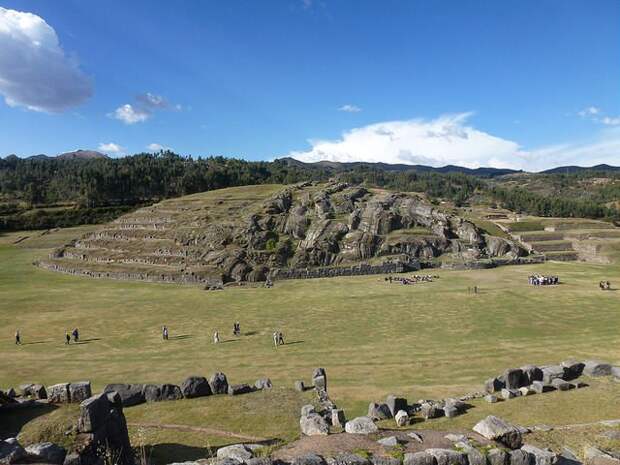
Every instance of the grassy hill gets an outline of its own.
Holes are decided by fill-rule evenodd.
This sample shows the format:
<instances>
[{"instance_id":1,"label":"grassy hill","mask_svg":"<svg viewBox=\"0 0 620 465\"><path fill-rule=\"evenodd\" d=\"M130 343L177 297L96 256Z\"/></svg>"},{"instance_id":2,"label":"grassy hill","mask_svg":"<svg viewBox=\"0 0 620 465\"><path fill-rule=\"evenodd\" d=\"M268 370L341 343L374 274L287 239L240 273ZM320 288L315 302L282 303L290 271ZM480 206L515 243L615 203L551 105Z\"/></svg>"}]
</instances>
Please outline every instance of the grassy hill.
<instances>
[{"instance_id":1,"label":"grassy hill","mask_svg":"<svg viewBox=\"0 0 620 465\"><path fill-rule=\"evenodd\" d=\"M114 221L66 244L40 263L42 267L55 271L107 278L197 284L213 286L231 282L259 282L280 277L305 276L312 269L318 277L327 272L340 275L353 274L352 266L368 267L362 274L418 269L420 264L456 260L471 262L498 258L511 263L526 255L525 249L510 240L493 236L465 219L434 206L419 194L394 192L338 182L308 183L284 186L270 184L222 189L167 200L120 217Z\"/></svg>"}]
</instances>

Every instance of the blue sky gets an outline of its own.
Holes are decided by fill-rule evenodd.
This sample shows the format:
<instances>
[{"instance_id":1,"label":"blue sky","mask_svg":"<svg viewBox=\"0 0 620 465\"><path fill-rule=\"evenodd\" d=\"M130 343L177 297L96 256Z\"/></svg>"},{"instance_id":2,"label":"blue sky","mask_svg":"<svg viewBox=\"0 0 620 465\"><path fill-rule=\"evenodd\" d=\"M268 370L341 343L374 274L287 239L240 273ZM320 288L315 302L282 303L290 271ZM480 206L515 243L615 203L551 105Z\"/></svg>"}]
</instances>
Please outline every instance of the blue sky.
<instances>
[{"instance_id":1,"label":"blue sky","mask_svg":"<svg viewBox=\"0 0 620 465\"><path fill-rule=\"evenodd\" d=\"M560 164L620 163L620 0L394 1L283 0L279 1L54 1L0 1L0 154L54 154L78 148L102 149L113 157L167 146L182 154L235 156L253 160L292 155L302 160L373 161L412 163L508 166L536 170Z\"/></svg>"}]
</instances>

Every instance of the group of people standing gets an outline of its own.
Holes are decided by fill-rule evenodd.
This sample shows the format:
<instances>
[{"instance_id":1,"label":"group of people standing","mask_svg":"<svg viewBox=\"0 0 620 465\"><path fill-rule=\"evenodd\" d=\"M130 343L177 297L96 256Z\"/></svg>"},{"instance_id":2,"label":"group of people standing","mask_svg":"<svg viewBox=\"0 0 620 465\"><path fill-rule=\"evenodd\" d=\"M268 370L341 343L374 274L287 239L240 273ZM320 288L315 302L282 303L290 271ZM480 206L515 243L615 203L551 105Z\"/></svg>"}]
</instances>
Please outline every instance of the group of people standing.
<instances>
[{"instance_id":1,"label":"group of people standing","mask_svg":"<svg viewBox=\"0 0 620 465\"><path fill-rule=\"evenodd\" d=\"M273 333L273 341L275 346L284 345L285 343L283 334L280 330ZM241 331L240 322L237 321L233 323L233 335L237 337L241 336ZM169 340L169 331L167 326L162 326L162 340ZM213 343L217 344L221 342L218 330L215 330L213 334Z\"/></svg>"},{"instance_id":2,"label":"group of people standing","mask_svg":"<svg viewBox=\"0 0 620 465\"><path fill-rule=\"evenodd\" d=\"M557 276L532 275L528 277L528 281L530 285L538 286L545 285L555 285L559 284L559 277Z\"/></svg>"},{"instance_id":3,"label":"group of people standing","mask_svg":"<svg viewBox=\"0 0 620 465\"><path fill-rule=\"evenodd\" d=\"M276 348L280 345L285 345L283 333L281 331L277 331L273 333L273 339L274 345Z\"/></svg>"},{"instance_id":4,"label":"group of people standing","mask_svg":"<svg viewBox=\"0 0 620 465\"><path fill-rule=\"evenodd\" d=\"M79 332L78 328L75 328L71 333L67 330L65 333L65 344L68 345L71 343L71 337L73 337L74 344L79 342ZM17 345L21 345L22 343L22 339L21 334L19 329L17 329L15 333L15 344Z\"/></svg>"},{"instance_id":5,"label":"group of people standing","mask_svg":"<svg viewBox=\"0 0 620 465\"><path fill-rule=\"evenodd\" d=\"M68 330L67 330L65 334L65 344L68 345L71 343L71 337L73 337L74 343L78 343L79 341L79 333L78 328L75 328L70 334Z\"/></svg>"},{"instance_id":6,"label":"group of people standing","mask_svg":"<svg viewBox=\"0 0 620 465\"><path fill-rule=\"evenodd\" d=\"M420 282L433 282L433 278L438 278L438 276L428 275L414 275L410 277L393 276L389 276L385 277L385 281L387 281L390 283L399 283L405 285L414 284Z\"/></svg>"},{"instance_id":7,"label":"group of people standing","mask_svg":"<svg viewBox=\"0 0 620 465\"><path fill-rule=\"evenodd\" d=\"M599 284L599 288L602 290L609 290L611 289L611 285L609 281L600 281Z\"/></svg>"}]
</instances>

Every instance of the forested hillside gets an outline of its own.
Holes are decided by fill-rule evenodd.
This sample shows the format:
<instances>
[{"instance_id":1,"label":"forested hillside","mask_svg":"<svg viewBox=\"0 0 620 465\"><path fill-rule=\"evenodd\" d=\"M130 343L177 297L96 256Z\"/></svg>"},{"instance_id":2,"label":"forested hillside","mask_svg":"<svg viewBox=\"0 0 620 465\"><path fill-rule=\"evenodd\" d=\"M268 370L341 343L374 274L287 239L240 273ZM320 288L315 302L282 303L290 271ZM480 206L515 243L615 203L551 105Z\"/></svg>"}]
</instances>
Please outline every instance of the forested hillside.
<instances>
[{"instance_id":1,"label":"forested hillside","mask_svg":"<svg viewBox=\"0 0 620 465\"><path fill-rule=\"evenodd\" d=\"M50 228L107 221L127 211L165 199L222 188L258 184L290 184L302 181L323 181L334 177L346 182L401 191L425 193L431 201L447 200L458 206L473 202L495 203L516 211L542 216L580 217L618 219L619 214L613 203L620 199L620 173L581 172L570 174L511 174L487 177L488 171L480 170L482 178L456 170L420 168L389 170L385 165L357 164L353 165L292 163L289 158L270 162L254 162L222 157L196 158L184 157L171 152L162 152L157 154L141 154L114 159L107 158L77 159L38 157L26 159L10 156L0 160L0 229L9 230Z\"/></svg>"}]
</instances>

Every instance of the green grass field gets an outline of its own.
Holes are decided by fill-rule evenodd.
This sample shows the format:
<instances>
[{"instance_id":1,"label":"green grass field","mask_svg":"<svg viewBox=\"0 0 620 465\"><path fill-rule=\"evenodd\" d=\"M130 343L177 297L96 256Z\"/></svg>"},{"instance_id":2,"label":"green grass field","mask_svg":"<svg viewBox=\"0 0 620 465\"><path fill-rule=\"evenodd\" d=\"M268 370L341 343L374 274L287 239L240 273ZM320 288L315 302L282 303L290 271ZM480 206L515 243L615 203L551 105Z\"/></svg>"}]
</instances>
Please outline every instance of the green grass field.
<instances>
[{"instance_id":1,"label":"green grass field","mask_svg":"<svg viewBox=\"0 0 620 465\"><path fill-rule=\"evenodd\" d=\"M568 358L598 358L620 364L620 291L601 292L597 283L604 278L620 289L620 266L577 263L551 263L474 271L431 271L441 277L434 282L407 286L388 284L379 276L277 282L273 289L237 288L208 292L196 287L97 280L62 275L34 268L32 261L48 253L51 248L87 231L86 227L43 234L22 232L0 235L0 388L30 382L49 384L88 379L98 389L111 382L180 383L188 376L223 371L233 383L252 382L259 377L270 376L276 388L270 393L256 393L234 400L227 397L153 404L126 409L127 420L134 425L160 423L213 428L263 438L289 440L297 436L298 407L312 397L291 391L295 379L309 379L313 368L321 365L328 371L330 396L352 416L365 413L368 402L396 392L410 399L437 398L479 390L484 379L514 365L555 363ZM620 384L595 382L588 389L520 399L493 406L480 404L452 426L467 427L492 409L527 424L566 424L578 416L585 421L620 417ZM161 461L177 450L169 445L186 446L184 457L204 456L209 447L237 441L203 432L132 427L132 440L157 446ZM556 287L530 287L526 277L532 273L558 274L564 284ZM64 330L79 327L84 344L64 346ZM277 329L284 331L287 344L275 350L270 335ZM46 418L71 414L63 407L30 423L43 425ZM165 324L170 328L171 341L162 342L159 329ZM234 320L241 321L242 337L234 338L231 332ZM19 327L25 345L14 346L13 332ZM214 346L210 337L216 328L225 342ZM428 423L429 427L448 428L449 419ZM466 288L478 285L479 295L469 295ZM16 428L28 434L28 424ZM574 396L577 406L565 405Z\"/></svg>"}]
</instances>

